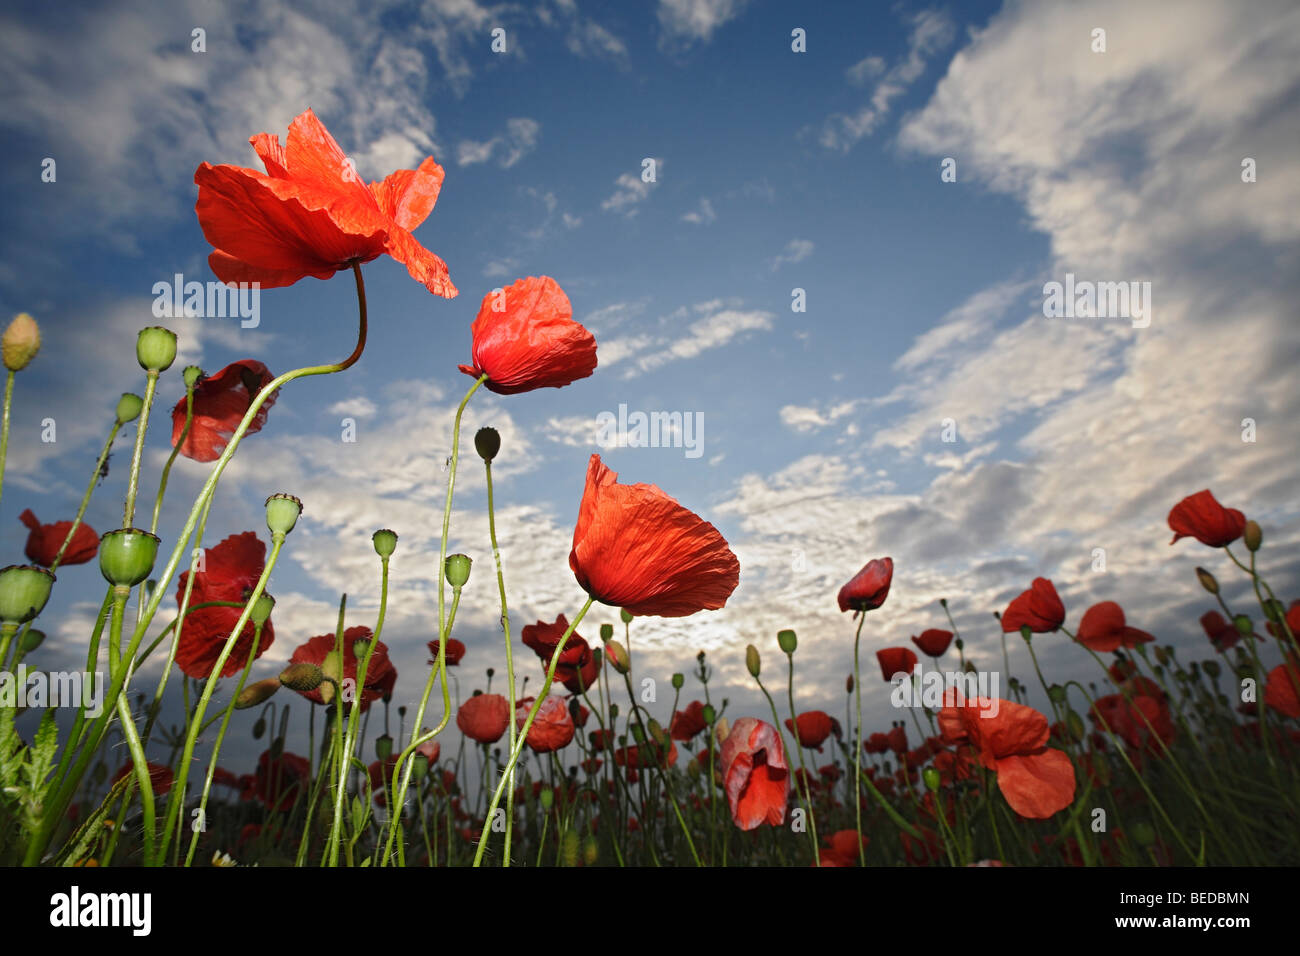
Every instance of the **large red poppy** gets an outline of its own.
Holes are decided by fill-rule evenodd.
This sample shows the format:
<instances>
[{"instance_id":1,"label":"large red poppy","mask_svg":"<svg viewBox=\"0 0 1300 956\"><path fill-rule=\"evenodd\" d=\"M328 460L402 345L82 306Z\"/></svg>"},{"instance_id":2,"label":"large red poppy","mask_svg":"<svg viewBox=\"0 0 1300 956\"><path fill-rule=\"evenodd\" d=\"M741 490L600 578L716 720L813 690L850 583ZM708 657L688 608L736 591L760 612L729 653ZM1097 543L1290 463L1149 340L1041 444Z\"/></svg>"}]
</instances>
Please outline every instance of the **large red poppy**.
<instances>
[{"instance_id":1,"label":"large red poppy","mask_svg":"<svg viewBox=\"0 0 1300 956\"><path fill-rule=\"evenodd\" d=\"M1168 523L1174 534L1171 545L1183 537L1193 537L1202 543L1212 547L1223 547L1233 542L1244 533L1246 518L1240 510L1224 508L1214 497L1210 491L1206 489L1185 498L1172 508L1168 517Z\"/></svg>"},{"instance_id":2,"label":"large red poppy","mask_svg":"<svg viewBox=\"0 0 1300 956\"><path fill-rule=\"evenodd\" d=\"M42 525L29 508L20 513L19 520L30 530L24 551L29 560L38 565L45 567L51 566L74 523L66 520ZM65 566L85 563L93 559L97 553L99 537L93 529L85 523L80 523L63 556L61 564Z\"/></svg>"},{"instance_id":3,"label":"large red poppy","mask_svg":"<svg viewBox=\"0 0 1300 956\"><path fill-rule=\"evenodd\" d=\"M892 582L893 566L892 557L871 560L847 583L838 592L838 603L841 613L851 608L856 611L865 611L878 608L885 602Z\"/></svg>"},{"instance_id":4,"label":"large red poppy","mask_svg":"<svg viewBox=\"0 0 1300 956\"><path fill-rule=\"evenodd\" d=\"M505 697L498 694L476 694L463 702L458 709L456 720L457 726L465 735L482 744L492 744L499 740L507 731L509 715L509 706Z\"/></svg>"},{"instance_id":5,"label":"large red poppy","mask_svg":"<svg viewBox=\"0 0 1300 956\"><path fill-rule=\"evenodd\" d=\"M1076 635L1078 642L1096 652L1106 653L1115 651L1121 647L1131 648L1154 640L1154 636L1147 632L1127 626L1124 613L1120 605L1112 601L1104 601L1090 607L1081 618Z\"/></svg>"},{"instance_id":6,"label":"large red poppy","mask_svg":"<svg viewBox=\"0 0 1300 956\"><path fill-rule=\"evenodd\" d=\"M599 455L591 455L585 489L579 511L569 562L580 586L599 602L625 609L631 614L676 617L723 607L739 580L739 561L715 527L683 507L653 484L618 485L616 473L603 465Z\"/></svg>"},{"instance_id":7,"label":"large red poppy","mask_svg":"<svg viewBox=\"0 0 1300 956\"><path fill-rule=\"evenodd\" d=\"M216 546L205 550L204 570L196 573L188 607L214 601L245 602L263 571L266 547L254 532L248 531L225 539ZM242 607L210 607L191 610L180 626L182 631L176 655L177 666L189 677L205 679L210 675L225 643L242 613ZM245 625L221 672L222 677L232 676L244 667L253 644L255 629L250 619ZM273 623L268 619L263 626L257 656L261 657L274 642ZM183 598L189 571L179 575L177 594L178 608Z\"/></svg>"},{"instance_id":8,"label":"large red poppy","mask_svg":"<svg viewBox=\"0 0 1300 956\"><path fill-rule=\"evenodd\" d=\"M193 418L190 431L180 449L180 454L197 461L208 462L218 460L256 395L275 378L263 363L249 358L228 365L219 372L200 381L194 390L193 403ZM186 417L186 399L183 395L172 411L173 424L172 443L174 448L183 433ZM278 397L278 389L262 403L245 434L258 432L265 424L270 409Z\"/></svg>"},{"instance_id":9,"label":"large red poppy","mask_svg":"<svg viewBox=\"0 0 1300 956\"><path fill-rule=\"evenodd\" d=\"M1290 653L1286 662L1276 667L1268 674L1265 688L1264 701L1273 709L1289 717L1300 718L1300 656Z\"/></svg>"},{"instance_id":10,"label":"large red poppy","mask_svg":"<svg viewBox=\"0 0 1300 956\"><path fill-rule=\"evenodd\" d=\"M526 742L535 753L548 753L562 749L571 742L575 734L575 725L567 705L559 697L547 696L528 730ZM521 731L535 700L530 697L517 702L516 719L517 729Z\"/></svg>"},{"instance_id":11,"label":"large red poppy","mask_svg":"<svg viewBox=\"0 0 1300 956\"><path fill-rule=\"evenodd\" d=\"M1040 577L1034 579L1030 589L1022 593L1011 602L1001 618L1003 632L1015 632L1027 624L1033 633L1044 633L1058 630L1065 621L1065 609L1051 581Z\"/></svg>"},{"instance_id":12,"label":"large red poppy","mask_svg":"<svg viewBox=\"0 0 1300 956\"><path fill-rule=\"evenodd\" d=\"M1013 810L1023 818L1046 819L1068 806L1074 798L1076 782L1072 762L1063 751L1047 747L1050 727L1045 716L1031 707L1008 701L980 698L943 707L938 718L944 740L949 743L970 743L975 749L983 766L996 772L998 787Z\"/></svg>"},{"instance_id":13,"label":"large red poppy","mask_svg":"<svg viewBox=\"0 0 1300 956\"><path fill-rule=\"evenodd\" d=\"M593 687L599 674L599 666L586 640L580 637L576 631L569 635L555 668L555 680L562 684L572 693L580 693ZM522 642L537 654L544 666L548 668L555 651L569 626L566 616L561 613L552 625L539 620L535 625L525 625L522 630Z\"/></svg>"},{"instance_id":14,"label":"large red poppy","mask_svg":"<svg viewBox=\"0 0 1300 956\"><path fill-rule=\"evenodd\" d=\"M459 370L475 378L487 373L486 388L499 394L514 394L545 387L561 387L591 375L597 366L596 343L591 333L572 319L572 309L567 296L553 279L531 277L518 280L510 286L487 294L472 325L472 365L460 365Z\"/></svg>"},{"instance_id":15,"label":"large red poppy","mask_svg":"<svg viewBox=\"0 0 1300 956\"><path fill-rule=\"evenodd\" d=\"M672 739L685 742L689 741L708 727L703 712L704 704L697 700L688 703L685 709L680 711L675 711L670 724L669 732Z\"/></svg>"},{"instance_id":16,"label":"large red poppy","mask_svg":"<svg viewBox=\"0 0 1300 956\"><path fill-rule=\"evenodd\" d=\"M360 710L366 712L372 701L383 698L385 686L390 686L390 674L395 674L395 669L388 657L387 646L382 641L376 642L368 663L365 677L366 685L361 691ZM356 682L359 660L354 650L356 640L371 638L372 632L369 627L358 625L345 629L342 639L343 667L341 677L337 674L331 675L342 684L346 681ZM335 650L336 636L333 632L311 638L294 650L289 663L312 663L325 670L326 656ZM301 695L316 703L326 703L319 687L310 691L300 691ZM350 706L350 701L345 700L345 706Z\"/></svg>"},{"instance_id":17,"label":"large red poppy","mask_svg":"<svg viewBox=\"0 0 1300 956\"><path fill-rule=\"evenodd\" d=\"M756 718L744 717L736 721L720 749L720 770L734 824L742 830L752 830L765 823L776 826L784 822L790 783L789 769L780 736L775 727Z\"/></svg>"},{"instance_id":18,"label":"large red poppy","mask_svg":"<svg viewBox=\"0 0 1300 956\"><path fill-rule=\"evenodd\" d=\"M910 649L905 647L892 647L878 650L876 655L881 668L882 676L885 681L890 682L899 673L909 675L913 673L918 661L917 655Z\"/></svg>"},{"instance_id":19,"label":"large red poppy","mask_svg":"<svg viewBox=\"0 0 1300 956\"><path fill-rule=\"evenodd\" d=\"M292 121L284 146L277 137L262 132L249 140L268 172L227 165L200 164L193 178L199 189L196 211L205 236L214 248L208 263L222 283L255 282L264 288L288 286L309 275L325 280L354 261L368 262L386 253L406 265L409 274L437 296L456 296L445 262L417 242L411 233L432 212L445 172L430 156L415 170L398 170L379 182L363 183L338 144L310 109Z\"/></svg>"},{"instance_id":20,"label":"large red poppy","mask_svg":"<svg viewBox=\"0 0 1300 956\"><path fill-rule=\"evenodd\" d=\"M445 659L446 666L457 666L466 651L466 646L459 640L450 637L447 644ZM440 643L437 639L427 642L427 646L432 657L427 663L431 665L436 663Z\"/></svg>"},{"instance_id":21,"label":"large red poppy","mask_svg":"<svg viewBox=\"0 0 1300 956\"><path fill-rule=\"evenodd\" d=\"M797 718L797 722L787 718L785 724L795 738L797 743L808 749L815 749L820 752L825 741L830 735L832 730L832 719L824 712L815 710L799 714Z\"/></svg>"},{"instance_id":22,"label":"large red poppy","mask_svg":"<svg viewBox=\"0 0 1300 956\"><path fill-rule=\"evenodd\" d=\"M1175 724L1164 700L1153 696L1137 695L1130 698L1122 694L1113 694L1098 698L1090 710L1090 719L1100 727L1120 736L1133 750L1161 754L1164 749L1156 740L1167 746L1173 743L1175 735Z\"/></svg>"},{"instance_id":23,"label":"large red poppy","mask_svg":"<svg viewBox=\"0 0 1300 956\"><path fill-rule=\"evenodd\" d=\"M954 632L938 629L926 629L918 636L914 636L910 639L925 654L932 657L939 657L946 651L954 637Z\"/></svg>"}]
</instances>

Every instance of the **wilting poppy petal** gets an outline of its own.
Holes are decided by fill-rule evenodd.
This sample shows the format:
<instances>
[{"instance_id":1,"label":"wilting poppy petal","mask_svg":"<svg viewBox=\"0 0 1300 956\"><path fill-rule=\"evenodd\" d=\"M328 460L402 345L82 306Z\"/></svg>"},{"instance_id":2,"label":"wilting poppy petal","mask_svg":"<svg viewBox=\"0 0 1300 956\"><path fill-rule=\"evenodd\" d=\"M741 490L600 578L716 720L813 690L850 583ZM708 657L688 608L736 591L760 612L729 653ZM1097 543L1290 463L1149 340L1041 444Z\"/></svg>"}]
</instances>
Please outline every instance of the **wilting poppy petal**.
<instances>
[{"instance_id":1,"label":"wilting poppy petal","mask_svg":"<svg viewBox=\"0 0 1300 956\"><path fill-rule=\"evenodd\" d=\"M774 727L754 718L745 717L737 720L722 745L720 753L721 773L733 820L736 826L743 830L751 830L765 823L776 826L784 821L790 783L788 767L779 735Z\"/></svg>"},{"instance_id":2,"label":"wilting poppy petal","mask_svg":"<svg viewBox=\"0 0 1300 956\"><path fill-rule=\"evenodd\" d=\"M1174 534L1171 545L1183 537L1193 537L1210 547L1223 547L1233 542L1244 533L1246 521L1244 514L1240 510L1224 508L1207 488L1183 499L1169 512L1168 523Z\"/></svg>"},{"instance_id":3,"label":"wilting poppy petal","mask_svg":"<svg viewBox=\"0 0 1300 956\"><path fill-rule=\"evenodd\" d=\"M1033 633L1045 633L1058 630L1065 621L1065 609L1051 581L1041 577L1035 578L1030 589L1024 592L1012 601L1002 616L1001 623L1004 632L1015 632L1027 624Z\"/></svg>"},{"instance_id":4,"label":"wilting poppy petal","mask_svg":"<svg viewBox=\"0 0 1300 956\"><path fill-rule=\"evenodd\" d=\"M198 462L217 461L257 394L275 378L263 363L248 358L228 365L219 372L200 381L194 390L193 415L190 431L180 449L181 454ZM278 390L265 400L252 420L245 434L257 432L262 428L278 396ZM185 425L187 400L183 395L173 410L173 447L180 439Z\"/></svg>"}]
</instances>

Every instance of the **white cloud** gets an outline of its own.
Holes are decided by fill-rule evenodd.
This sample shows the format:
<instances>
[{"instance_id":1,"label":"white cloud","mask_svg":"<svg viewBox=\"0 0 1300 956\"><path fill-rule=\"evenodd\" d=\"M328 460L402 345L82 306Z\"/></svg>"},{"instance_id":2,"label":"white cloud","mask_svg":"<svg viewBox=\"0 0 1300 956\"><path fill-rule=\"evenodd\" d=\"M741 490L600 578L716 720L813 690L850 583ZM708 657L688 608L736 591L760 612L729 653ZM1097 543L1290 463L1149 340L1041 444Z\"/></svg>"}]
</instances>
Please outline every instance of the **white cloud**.
<instances>
[{"instance_id":1,"label":"white cloud","mask_svg":"<svg viewBox=\"0 0 1300 956\"><path fill-rule=\"evenodd\" d=\"M539 138L541 126L536 120L525 118L512 118L507 120L505 131L485 141L463 140L457 146L457 160L460 166L465 166L488 162L495 156L498 165L504 168L512 167L534 149Z\"/></svg>"},{"instance_id":2,"label":"white cloud","mask_svg":"<svg viewBox=\"0 0 1300 956\"><path fill-rule=\"evenodd\" d=\"M811 240L796 238L788 242L781 253L769 260L768 265L771 270L775 272L782 266L788 264L795 264L805 260L813 253L815 246Z\"/></svg>"},{"instance_id":3,"label":"white cloud","mask_svg":"<svg viewBox=\"0 0 1300 956\"><path fill-rule=\"evenodd\" d=\"M701 198L699 205L695 210L689 211L681 217L683 221L695 224L705 225L713 223L717 218L713 206L708 198Z\"/></svg>"},{"instance_id":4,"label":"white cloud","mask_svg":"<svg viewBox=\"0 0 1300 956\"><path fill-rule=\"evenodd\" d=\"M631 217L637 213L639 204L645 201L651 192L657 185L657 176L663 172L664 159L654 158L656 180L648 182L643 179L641 173L624 173L619 175L615 181L616 190L600 204L602 210L618 213Z\"/></svg>"},{"instance_id":5,"label":"white cloud","mask_svg":"<svg viewBox=\"0 0 1300 956\"><path fill-rule=\"evenodd\" d=\"M660 0L657 11L659 22L669 40L688 43L696 41L708 42L716 30L739 15L747 4L748 0Z\"/></svg>"},{"instance_id":6,"label":"white cloud","mask_svg":"<svg viewBox=\"0 0 1300 956\"><path fill-rule=\"evenodd\" d=\"M815 431L832 424L841 418L852 413L860 401L853 400L835 404L822 411L812 406L786 405L780 409L779 416L782 424L796 431L804 432Z\"/></svg>"}]
</instances>

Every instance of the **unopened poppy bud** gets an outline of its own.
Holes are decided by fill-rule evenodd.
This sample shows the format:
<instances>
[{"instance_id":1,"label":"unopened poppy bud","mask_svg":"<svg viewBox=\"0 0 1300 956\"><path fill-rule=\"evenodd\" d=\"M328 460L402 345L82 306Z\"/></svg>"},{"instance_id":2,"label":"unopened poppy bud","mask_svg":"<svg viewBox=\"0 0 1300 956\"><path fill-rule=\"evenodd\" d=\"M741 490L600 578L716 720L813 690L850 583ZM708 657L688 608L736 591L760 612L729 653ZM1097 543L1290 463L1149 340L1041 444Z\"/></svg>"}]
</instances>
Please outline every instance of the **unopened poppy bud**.
<instances>
[{"instance_id":1,"label":"unopened poppy bud","mask_svg":"<svg viewBox=\"0 0 1300 956\"><path fill-rule=\"evenodd\" d=\"M118 425L124 425L136 419L140 414L143 408L143 401L141 397L132 393L123 393L117 405L115 414Z\"/></svg>"},{"instance_id":2,"label":"unopened poppy bud","mask_svg":"<svg viewBox=\"0 0 1300 956\"><path fill-rule=\"evenodd\" d=\"M1020 626L1019 630L1022 637L1026 642L1030 642L1032 637L1032 631L1028 623Z\"/></svg>"},{"instance_id":3,"label":"unopened poppy bud","mask_svg":"<svg viewBox=\"0 0 1300 956\"><path fill-rule=\"evenodd\" d=\"M133 587L148 578L154 566L160 539L155 535L139 529L129 528L106 532L101 538L98 554L100 571L111 585Z\"/></svg>"},{"instance_id":4,"label":"unopened poppy bud","mask_svg":"<svg viewBox=\"0 0 1300 956\"><path fill-rule=\"evenodd\" d=\"M668 741L667 735L664 732L661 726L656 719L651 718L647 723L647 727L651 735L655 741L666 746Z\"/></svg>"},{"instance_id":5,"label":"unopened poppy bud","mask_svg":"<svg viewBox=\"0 0 1300 956\"><path fill-rule=\"evenodd\" d=\"M757 649L752 643L746 646L746 668L753 678L759 678L761 667L761 661L759 653Z\"/></svg>"},{"instance_id":6,"label":"unopened poppy bud","mask_svg":"<svg viewBox=\"0 0 1300 956\"><path fill-rule=\"evenodd\" d=\"M1065 702L1067 698L1067 692L1065 688L1058 684L1053 684L1048 689L1048 694L1049 698L1053 703L1060 704Z\"/></svg>"},{"instance_id":7,"label":"unopened poppy bud","mask_svg":"<svg viewBox=\"0 0 1300 956\"><path fill-rule=\"evenodd\" d=\"M932 767L927 767L923 772L923 778L926 788L932 792L937 792L941 784L941 775L939 771Z\"/></svg>"},{"instance_id":8,"label":"unopened poppy bud","mask_svg":"<svg viewBox=\"0 0 1300 956\"><path fill-rule=\"evenodd\" d=\"M1136 823L1133 827L1133 834L1136 841L1141 846L1148 847L1154 844L1156 840L1156 834L1154 828L1147 822L1143 821Z\"/></svg>"},{"instance_id":9,"label":"unopened poppy bud","mask_svg":"<svg viewBox=\"0 0 1300 956\"><path fill-rule=\"evenodd\" d=\"M551 788L545 787L540 791L539 798L543 809L549 811L553 805L554 799L554 793Z\"/></svg>"},{"instance_id":10,"label":"unopened poppy bud","mask_svg":"<svg viewBox=\"0 0 1300 956\"><path fill-rule=\"evenodd\" d=\"M292 690L303 692L309 692L318 688L324 679L324 673L318 665L308 662L301 662L289 665L279 676L280 683Z\"/></svg>"},{"instance_id":11,"label":"unopened poppy bud","mask_svg":"<svg viewBox=\"0 0 1300 956\"><path fill-rule=\"evenodd\" d=\"M252 735L255 740L260 740L264 734L266 729L266 721L264 717L259 717L252 727Z\"/></svg>"},{"instance_id":12,"label":"unopened poppy bud","mask_svg":"<svg viewBox=\"0 0 1300 956\"><path fill-rule=\"evenodd\" d=\"M957 650L960 651L964 649L964 642L959 636L954 640L954 644Z\"/></svg>"},{"instance_id":13,"label":"unopened poppy bud","mask_svg":"<svg viewBox=\"0 0 1300 956\"><path fill-rule=\"evenodd\" d=\"M612 640L606 644L606 653L610 663L619 674L627 674L630 670L630 660L626 650L619 642Z\"/></svg>"},{"instance_id":14,"label":"unopened poppy bud","mask_svg":"<svg viewBox=\"0 0 1300 956\"><path fill-rule=\"evenodd\" d=\"M645 731L639 723L631 726L629 730L634 740L638 744L645 742Z\"/></svg>"},{"instance_id":15,"label":"unopened poppy bud","mask_svg":"<svg viewBox=\"0 0 1300 956\"><path fill-rule=\"evenodd\" d=\"M1221 670L1220 664L1214 660L1207 660L1202 663L1202 668L1205 672L1212 680L1216 680L1220 676Z\"/></svg>"},{"instance_id":16,"label":"unopened poppy bud","mask_svg":"<svg viewBox=\"0 0 1300 956\"><path fill-rule=\"evenodd\" d=\"M1072 738L1077 742L1084 740L1085 730L1082 718L1076 711L1070 709L1066 716L1066 726Z\"/></svg>"},{"instance_id":17,"label":"unopened poppy bud","mask_svg":"<svg viewBox=\"0 0 1300 956\"><path fill-rule=\"evenodd\" d=\"M779 632L777 636L779 646L782 652L788 655L793 654L797 646L797 638L794 630L786 629Z\"/></svg>"},{"instance_id":18,"label":"unopened poppy bud","mask_svg":"<svg viewBox=\"0 0 1300 956\"><path fill-rule=\"evenodd\" d=\"M705 704L702 710L701 714L706 724L713 724L716 718L716 710L709 704Z\"/></svg>"},{"instance_id":19,"label":"unopened poppy bud","mask_svg":"<svg viewBox=\"0 0 1300 956\"><path fill-rule=\"evenodd\" d=\"M965 673L976 673L977 669L973 661L966 661L963 669Z\"/></svg>"},{"instance_id":20,"label":"unopened poppy bud","mask_svg":"<svg viewBox=\"0 0 1300 956\"><path fill-rule=\"evenodd\" d=\"M472 560L464 554L454 554L448 556L446 560L446 576L453 589L463 587L469 579Z\"/></svg>"},{"instance_id":21,"label":"unopened poppy bud","mask_svg":"<svg viewBox=\"0 0 1300 956\"><path fill-rule=\"evenodd\" d=\"M292 531L302 511L302 501L293 495L281 493L270 496L265 502L267 528L275 535L286 535Z\"/></svg>"},{"instance_id":22,"label":"unopened poppy bud","mask_svg":"<svg viewBox=\"0 0 1300 956\"><path fill-rule=\"evenodd\" d=\"M851 674L846 677L845 686L847 694L853 692L854 686L854 676Z\"/></svg>"},{"instance_id":23,"label":"unopened poppy bud","mask_svg":"<svg viewBox=\"0 0 1300 956\"><path fill-rule=\"evenodd\" d=\"M611 721L617 719L620 711L616 702L610 702L609 707L609 714Z\"/></svg>"},{"instance_id":24,"label":"unopened poppy bud","mask_svg":"<svg viewBox=\"0 0 1300 956\"><path fill-rule=\"evenodd\" d=\"M1234 626L1239 633L1244 636L1250 636L1253 632L1253 623L1250 617L1245 614L1239 614L1234 617Z\"/></svg>"},{"instance_id":25,"label":"unopened poppy bud","mask_svg":"<svg viewBox=\"0 0 1300 956\"><path fill-rule=\"evenodd\" d=\"M633 615L625 609L620 609L620 619L625 625L630 623L633 619Z\"/></svg>"},{"instance_id":26,"label":"unopened poppy bud","mask_svg":"<svg viewBox=\"0 0 1300 956\"><path fill-rule=\"evenodd\" d=\"M1203 588L1208 592L1215 595L1219 594L1219 587L1216 579L1212 573L1202 567L1197 567L1195 571L1199 581Z\"/></svg>"},{"instance_id":27,"label":"unopened poppy bud","mask_svg":"<svg viewBox=\"0 0 1300 956\"><path fill-rule=\"evenodd\" d=\"M1262 544L1262 530L1258 523L1253 520L1248 520L1244 526L1243 539L1245 545L1249 551L1254 552L1258 551Z\"/></svg>"},{"instance_id":28,"label":"unopened poppy bud","mask_svg":"<svg viewBox=\"0 0 1300 956\"><path fill-rule=\"evenodd\" d=\"M730 726L728 720L724 717L718 718L714 726L714 736L716 741L720 744L726 740L730 733Z\"/></svg>"},{"instance_id":29,"label":"unopened poppy bud","mask_svg":"<svg viewBox=\"0 0 1300 956\"><path fill-rule=\"evenodd\" d=\"M412 757L411 761L412 773L412 779L416 781L420 781L424 779L428 772L429 764L428 756L423 753L417 751Z\"/></svg>"},{"instance_id":30,"label":"unopened poppy bud","mask_svg":"<svg viewBox=\"0 0 1300 956\"><path fill-rule=\"evenodd\" d=\"M394 553L398 537L396 533L389 529L380 529L373 533L372 540L375 551L383 559L389 558Z\"/></svg>"},{"instance_id":31,"label":"unopened poppy bud","mask_svg":"<svg viewBox=\"0 0 1300 956\"><path fill-rule=\"evenodd\" d=\"M189 365L183 371L183 379L187 391L194 389L205 376L203 370L199 366Z\"/></svg>"},{"instance_id":32,"label":"unopened poppy bud","mask_svg":"<svg viewBox=\"0 0 1300 956\"><path fill-rule=\"evenodd\" d=\"M393 752L393 738L386 733L376 738L375 743L375 750L377 758L380 762L387 761Z\"/></svg>"},{"instance_id":33,"label":"unopened poppy bud","mask_svg":"<svg viewBox=\"0 0 1300 956\"><path fill-rule=\"evenodd\" d=\"M235 709L246 709L263 703L276 693L282 685L277 678L268 678L249 685L242 690L235 700L234 705Z\"/></svg>"},{"instance_id":34,"label":"unopened poppy bud","mask_svg":"<svg viewBox=\"0 0 1300 956\"><path fill-rule=\"evenodd\" d=\"M599 636L602 642L609 642L613 637L614 631L613 624L605 623L600 626Z\"/></svg>"},{"instance_id":35,"label":"unopened poppy bud","mask_svg":"<svg viewBox=\"0 0 1300 956\"><path fill-rule=\"evenodd\" d=\"M674 689L679 690L684 686L684 675L680 673L674 673L671 678L671 682Z\"/></svg>"},{"instance_id":36,"label":"unopened poppy bud","mask_svg":"<svg viewBox=\"0 0 1300 956\"><path fill-rule=\"evenodd\" d=\"M7 625L17 626L35 618L46 605L56 578L54 574L40 567L14 565L0 570L0 621Z\"/></svg>"},{"instance_id":37,"label":"unopened poppy bud","mask_svg":"<svg viewBox=\"0 0 1300 956\"><path fill-rule=\"evenodd\" d=\"M29 628L23 637L21 648L24 654L30 653L38 648L43 642L46 636L44 632L38 629L33 628Z\"/></svg>"},{"instance_id":38,"label":"unopened poppy bud","mask_svg":"<svg viewBox=\"0 0 1300 956\"><path fill-rule=\"evenodd\" d=\"M19 313L12 321L0 339L0 349L5 367L14 372L21 370L27 366L38 353L41 343L39 328L35 320L28 313Z\"/></svg>"},{"instance_id":39,"label":"unopened poppy bud","mask_svg":"<svg viewBox=\"0 0 1300 956\"><path fill-rule=\"evenodd\" d=\"M147 371L161 372L167 370L175 360L177 349L177 337L175 333L163 327L148 327L140 331L137 341L137 358L141 367Z\"/></svg>"},{"instance_id":40,"label":"unopened poppy bud","mask_svg":"<svg viewBox=\"0 0 1300 956\"><path fill-rule=\"evenodd\" d=\"M475 448L480 457L486 462L490 463L496 456L500 450L501 440L498 431L490 427L483 427L478 430L474 439Z\"/></svg>"},{"instance_id":41,"label":"unopened poppy bud","mask_svg":"<svg viewBox=\"0 0 1300 956\"><path fill-rule=\"evenodd\" d=\"M263 592L253 604L250 615L250 619L255 626L265 625L275 605L275 600L270 594Z\"/></svg>"}]
</instances>

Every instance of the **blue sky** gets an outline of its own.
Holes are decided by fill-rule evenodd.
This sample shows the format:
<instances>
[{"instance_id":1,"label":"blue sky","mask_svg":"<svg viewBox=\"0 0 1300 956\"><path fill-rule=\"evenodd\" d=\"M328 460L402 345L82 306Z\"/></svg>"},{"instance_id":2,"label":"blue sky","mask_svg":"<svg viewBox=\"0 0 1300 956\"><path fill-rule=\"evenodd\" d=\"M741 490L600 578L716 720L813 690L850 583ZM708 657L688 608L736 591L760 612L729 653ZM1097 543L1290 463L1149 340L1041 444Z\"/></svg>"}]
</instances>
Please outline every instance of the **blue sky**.
<instances>
[{"instance_id":1,"label":"blue sky","mask_svg":"<svg viewBox=\"0 0 1300 956\"><path fill-rule=\"evenodd\" d=\"M777 671L776 629L799 631L800 705L842 713L842 678L851 665L852 622L835 608L835 591L871 557L895 557L895 590L863 631L867 654L944 622L936 600L947 596L976 662L999 668L1002 650L991 615L1039 574L1055 579L1074 623L1091 602L1118 599L1135 625L1205 657L1197 616L1210 607L1190 572L1219 558L1188 542L1169 549L1165 515L1178 499L1206 487L1264 524L1274 589L1296 597L1300 570L1296 280L1300 150L1300 14L1288 3L1257 3L1246 18L1227 3L786 4L756 0L662 0L657 4L533 3L218 4L194 1L123 6L11 4L0 18L3 154L0 307L41 321L43 353L18 381L0 544L19 561L24 506L51 522L74 512L119 392L143 388L132 350L158 281L212 279L193 206L199 162L257 165L247 140L312 107L369 180L432 155L447 171L440 200L416 238L447 260L459 298L435 299L389 259L366 265L372 336L363 360L347 374L293 383L226 473L207 543L262 524L261 501L273 491L298 494L307 510L272 581L277 639L254 676L267 676L305 639L332 629L338 592L349 592L349 624L373 623L379 580L369 534L384 525L400 532L386 639L401 673L398 700L417 696L435 613L436 551L451 414L470 380L455 370L469 355L469 324L488 290L529 274L555 277L599 343L597 374L562 390L474 398L464 434L493 423L506 438L499 464L498 521L515 626L574 612L582 601L566 560L588 455L598 450L626 482L654 482L721 528L741 560L741 584L725 611L634 625L638 672L658 679L663 713L671 674L708 649L733 716L764 713L742 665L747 642ZM352 346L356 307L349 277L264 291L256 330L229 319L177 319L183 354L160 388L160 416L181 396L180 367L258 358L275 371L342 358ZM502 662L480 471L471 457L462 472L451 546L478 559L456 635L471 647L460 673L463 694ZM1153 320L1045 318L1042 286L1071 272L1083 280L1152 282ZM596 447L595 418L619 408L703 415L703 449ZM52 636L37 666L75 660L102 592L94 566L67 569L41 622ZM87 519L100 532L118 525L129 447L122 442ZM161 529L177 529L208 467L184 461L174 475ZM1059 637L1041 640L1040 660L1054 677L1091 677L1089 660ZM150 431L144 486L155 487L170 430ZM868 731L898 717L881 688L868 697ZM590 638L617 613L599 606L579 631ZM46 417L57 421L57 442L38 441ZM1242 158L1256 160L1257 182L1241 182ZM57 160L57 181L40 181L43 158ZM656 183L641 182L643 159L656 159ZM346 417L357 420L357 442L340 441ZM956 160L956 182L940 180L944 157ZM1242 419L1256 421L1257 441L1242 442ZM1107 571L1091 570L1096 547L1107 549ZM792 289L804 289L807 311L792 312ZM791 50L793 29L806 31L806 53ZM490 50L495 28L506 30L506 52ZM194 28L205 29L206 52L190 49ZM1106 30L1106 51L1091 50L1093 29Z\"/></svg>"}]
</instances>

